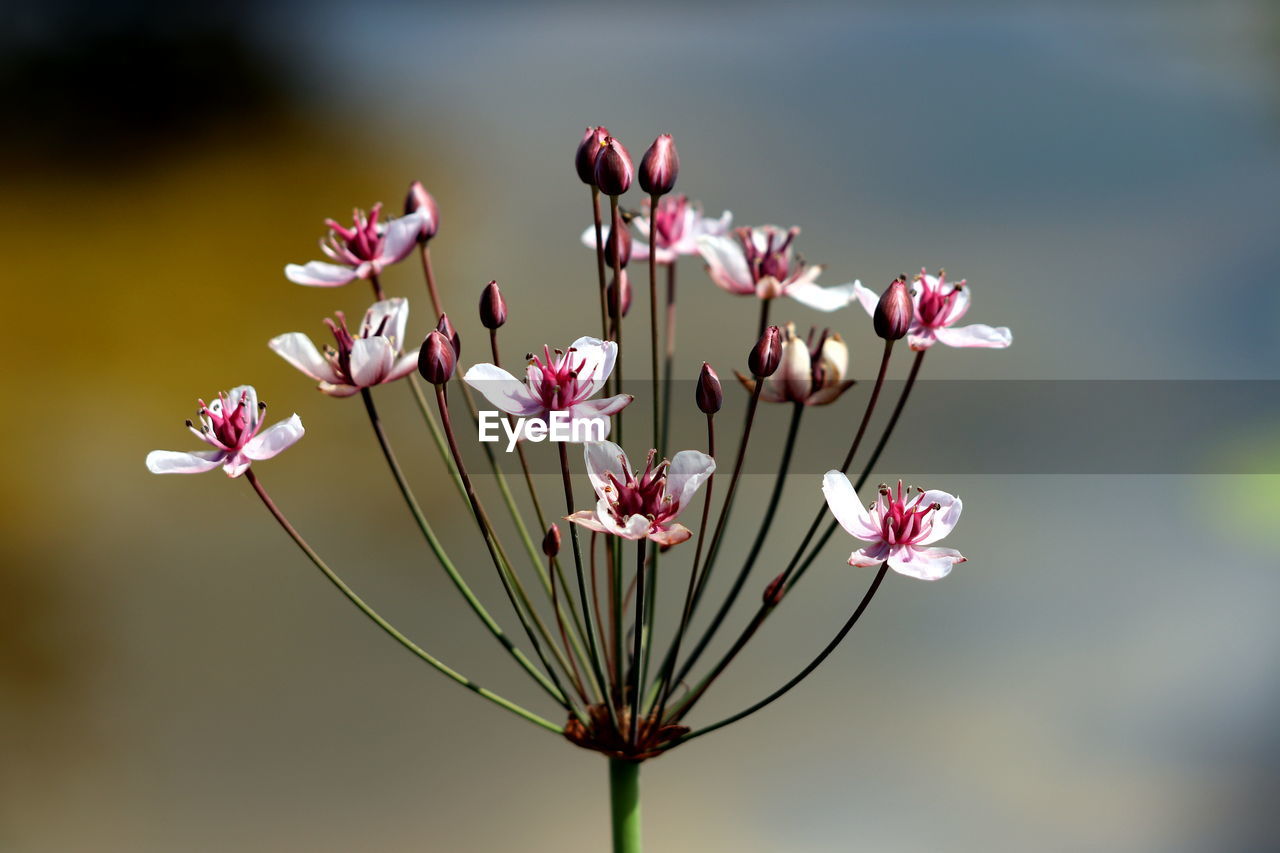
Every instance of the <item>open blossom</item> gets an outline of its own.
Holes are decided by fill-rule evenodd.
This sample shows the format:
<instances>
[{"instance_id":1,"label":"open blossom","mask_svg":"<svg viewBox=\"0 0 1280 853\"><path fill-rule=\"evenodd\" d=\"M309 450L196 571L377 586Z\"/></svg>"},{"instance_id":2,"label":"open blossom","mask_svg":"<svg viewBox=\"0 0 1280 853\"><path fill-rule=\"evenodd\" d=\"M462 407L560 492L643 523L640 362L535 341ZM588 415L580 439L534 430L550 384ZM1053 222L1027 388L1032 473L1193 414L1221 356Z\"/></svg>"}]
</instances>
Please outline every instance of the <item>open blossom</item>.
<instances>
[{"instance_id":1,"label":"open blossom","mask_svg":"<svg viewBox=\"0 0 1280 853\"><path fill-rule=\"evenodd\" d=\"M285 267L285 276L295 283L311 286L333 287L380 274L384 268L402 260L411 252L424 229L427 214L420 210L386 222L379 222L382 206L379 202L366 214L357 208L353 213L353 226L344 227L332 219L325 220L330 232L320 242L321 251L334 262L312 261L304 265L290 264Z\"/></svg>"},{"instance_id":2,"label":"open blossom","mask_svg":"<svg viewBox=\"0 0 1280 853\"><path fill-rule=\"evenodd\" d=\"M912 286L913 318L907 335L910 349L920 351L929 349L936 341L954 347L1004 348L1011 345L1012 337L1009 328L977 324L960 327L952 326L966 314L970 304L970 294L965 280L953 283L947 281L945 272L941 271L935 277L922 269ZM855 282L855 295L866 311L874 317L879 297L871 290Z\"/></svg>"},{"instance_id":3,"label":"open blossom","mask_svg":"<svg viewBox=\"0 0 1280 853\"><path fill-rule=\"evenodd\" d=\"M850 555L849 565L865 567L876 566L886 561L897 573L924 580L936 580L946 576L955 564L966 561L955 549L927 547L947 536L958 522L962 508L961 499L941 491L916 489L915 497L898 482L896 491L882 485L875 503L868 509L864 508L847 476L833 469L824 476L823 489L828 505L839 524L851 535L870 544Z\"/></svg>"},{"instance_id":4,"label":"open blossom","mask_svg":"<svg viewBox=\"0 0 1280 853\"><path fill-rule=\"evenodd\" d=\"M595 510L577 512L566 519L592 530L634 540L648 539L666 547L686 541L692 535L689 529L675 521L680 512L688 507L697 491L715 470L715 459L699 451L687 450L679 452L670 460L654 465L656 451L650 451L644 471L637 476L620 446L611 442L586 442L584 455L587 471L598 498Z\"/></svg>"},{"instance_id":5,"label":"open blossom","mask_svg":"<svg viewBox=\"0 0 1280 853\"><path fill-rule=\"evenodd\" d=\"M761 400L768 402L790 402L808 405L825 405L833 402L855 383L845 379L848 369L848 348L840 336L825 330L815 340L812 330L808 342L795 334L794 323L785 326L780 366L776 371L764 380L764 386L761 391ZM750 391L754 391L755 380L738 373L738 378Z\"/></svg>"},{"instance_id":6,"label":"open blossom","mask_svg":"<svg viewBox=\"0 0 1280 853\"><path fill-rule=\"evenodd\" d=\"M200 399L198 412L199 428L189 420L185 424L197 438L215 449L190 452L156 450L148 454L146 461L148 469L154 474L185 473L201 473L222 466L229 477L239 477L253 462L269 459L286 449L303 436L304 429L297 413L263 431L262 417L266 407L258 401L256 391L252 386L243 385L219 396L208 406Z\"/></svg>"},{"instance_id":7,"label":"open blossom","mask_svg":"<svg viewBox=\"0 0 1280 853\"><path fill-rule=\"evenodd\" d=\"M336 312L335 318L324 321L334 336L335 344L325 347L323 354L305 334L297 332L280 335L268 342L271 349L303 373L319 382L319 390L333 397L344 397L356 394L362 389L401 378L414 370L418 357L417 349L407 353L402 350L408 311L407 299L397 297L377 302L368 309L357 335L352 335L343 312Z\"/></svg>"},{"instance_id":8,"label":"open blossom","mask_svg":"<svg viewBox=\"0 0 1280 853\"><path fill-rule=\"evenodd\" d=\"M852 301L858 282L827 288L818 286L815 281L824 268L819 265L807 265L798 257L793 257L793 243L800 230L796 226L784 231L774 226L734 229L734 237L705 235L697 238L698 247L707 265L708 273L717 285L735 295L754 296L764 299L788 296L816 310L833 311L848 305Z\"/></svg>"},{"instance_id":9,"label":"open blossom","mask_svg":"<svg viewBox=\"0 0 1280 853\"><path fill-rule=\"evenodd\" d=\"M495 406L508 414L549 423L552 412L566 412L574 426L592 421L603 421L603 432L597 432L592 429L571 430L572 434L607 435L610 428L609 417L632 402L632 396L624 394L598 399L590 399L603 388L614 367L617 354L617 343L585 336L576 340L564 352L544 347L544 357L530 356L527 368L527 382L522 383L507 371L493 364L484 363L472 366L462 378Z\"/></svg>"},{"instance_id":10,"label":"open blossom","mask_svg":"<svg viewBox=\"0 0 1280 853\"><path fill-rule=\"evenodd\" d=\"M631 220L632 225L640 236L632 247L631 257L638 261L647 261L650 223L655 222L655 255L658 263L673 263L680 256L691 256L699 253L698 238L704 236L720 236L728 231L733 218L731 212L725 210L719 218L704 217L700 203L690 203L686 195L663 197L658 204L656 216L651 215L651 204L649 198L642 201L642 213ZM589 226L582 234L582 243L589 248L595 249L595 226Z\"/></svg>"}]
</instances>

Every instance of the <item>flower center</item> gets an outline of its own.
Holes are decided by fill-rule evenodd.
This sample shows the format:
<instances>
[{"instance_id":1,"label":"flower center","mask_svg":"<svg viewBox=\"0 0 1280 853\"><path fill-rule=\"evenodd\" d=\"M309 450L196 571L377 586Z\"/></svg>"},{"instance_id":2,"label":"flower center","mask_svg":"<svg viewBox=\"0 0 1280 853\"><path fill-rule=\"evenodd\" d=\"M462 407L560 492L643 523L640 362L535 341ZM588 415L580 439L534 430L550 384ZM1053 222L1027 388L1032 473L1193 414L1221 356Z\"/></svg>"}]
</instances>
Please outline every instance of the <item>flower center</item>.
<instances>
[{"instance_id":1,"label":"flower center","mask_svg":"<svg viewBox=\"0 0 1280 853\"><path fill-rule=\"evenodd\" d=\"M883 541L892 545L913 544L924 538L932 529L932 515L939 507L937 503L923 504L924 489L915 488L915 498L911 497L912 487L905 488L900 480L895 491L882 484L879 490L879 498L874 508L879 520L881 537Z\"/></svg>"},{"instance_id":2,"label":"flower center","mask_svg":"<svg viewBox=\"0 0 1280 853\"><path fill-rule=\"evenodd\" d=\"M623 480L619 480L616 475L610 473L608 491L611 510L618 521L622 524L633 515L639 514L658 524L675 515L677 509L670 498L665 496L666 476L669 463L666 459L655 465L656 450L649 450L645 470L637 477L633 472L624 470Z\"/></svg>"},{"instance_id":3,"label":"flower center","mask_svg":"<svg viewBox=\"0 0 1280 853\"><path fill-rule=\"evenodd\" d=\"M762 229L765 235L765 244L762 248L755 239L751 228L737 228L736 233L743 246L746 261L754 282L766 277L772 277L781 282L787 281L790 275L791 253L791 244L798 232L796 228L789 229L785 234L772 227ZM798 269L803 269L804 265L801 261Z\"/></svg>"},{"instance_id":4,"label":"flower center","mask_svg":"<svg viewBox=\"0 0 1280 853\"><path fill-rule=\"evenodd\" d=\"M341 225L332 219L326 220L326 225L331 229L325 242L327 253L332 257L353 266L375 259L380 256L384 240L379 224L382 205L378 203L373 206L367 215L359 209L353 210L353 225L349 228Z\"/></svg>"},{"instance_id":5,"label":"flower center","mask_svg":"<svg viewBox=\"0 0 1280 853\"><path fill-rule=\"evenodd\" d=\"M917 317L923 325L934 328L945 325L960 292L960 285L950 285L946 282L945 273L939 272L936 285L931 285L926 277L918 276L916 281L920 288L917 309Z\"/></svg>"},{"instance_id":6,"label":"flower center","mask_svg":"<svg viewBox=\"0 0 1280 853\"><path fill-rule=\"evenodd\" d=\"M656 210L651 217L651 225L655 233L655 242L662 247L667 248L677 244L683 236L686 210L688 205L687 197L682 195L677 197L668 196L661 199Z\"/></svg>"}]
</instances>

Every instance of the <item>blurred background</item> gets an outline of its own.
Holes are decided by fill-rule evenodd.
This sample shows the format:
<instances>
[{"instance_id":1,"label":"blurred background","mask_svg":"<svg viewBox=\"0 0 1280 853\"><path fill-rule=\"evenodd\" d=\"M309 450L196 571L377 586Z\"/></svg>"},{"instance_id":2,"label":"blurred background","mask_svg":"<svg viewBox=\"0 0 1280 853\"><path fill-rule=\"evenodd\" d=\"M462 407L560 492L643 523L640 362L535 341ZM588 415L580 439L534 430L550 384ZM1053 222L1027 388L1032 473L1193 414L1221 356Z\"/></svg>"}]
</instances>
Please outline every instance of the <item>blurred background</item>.
<instances>
[{"instance_id":1,"label":"blurred background","mask_svg":"<svg viewBox=\"0 0 1280 853\"><path fill-rule=\"evenodd\" d=\"M182 426L200 396L251 381L279 418L297 410L309 428L304 442L259 470L279 504L353 585L425 646L480 681L550 714L456 599L401 507L357 402L327 399L263 345L284 330L318 333L331 310L364 311L367 289L312 290L287 283L282 265L314 259L323 219L381 200L396 209L410 180L422 179L439 200L443 224L432 254L471 363L484 346L473 306L483 283L498 278L512 307L507 358L595 330L594 262L576 240L590 211L569 162L584 125L604 123L638 156L658 132L673 132L683 160L679 188L745 224L803 225L800 248L833 285L856 277L878 289L898 273L942 266L974 287L973 321L1014 328L1009 351L939 350L924 368L928 380L1277 380L1280 361L1280 7L1271 2L633 4L337 3L46 2L6 9L0 39L3 288L14 318L0 498L0 849L13 852L604 850L607 831L605 762L470 696L393 646L320 579L241 484L220 476L153 478L142 466L147 450L193 446ZM644 766L646 836L652 851L1259 851L1275 849L1280 753L1280 632L1274 514L1280 509L1276 425L1228 408L1213 439L1167 448L1170 468L1142 475L1068 474L1052 464L1055 435L1030 429L1014 441L1044 448L1045 469L954 474L925 483L963 495L967 513L951 542L971 560L938 585L892 576L845 646L803 686L763 713ZM698 712L706 723L774 689L826 643L862 594L870 575L844 566L850 542L839 540ZM397 446L447 543L497 613L511 619L404 391L378 394ZM681 379L709 359L726 379L751 342L755 306L720 293L690 259L682 263ZM859 308L825 318L790 303L776 319L830 323L850 341L856 376L873 377L878 347ZM781 560L812 512L814 474L796 475L766 559ZM809 415L806 437L840 454L865 389ZM754 462L728 557L744 552L770 482L767 447ZM413 259L385 276L389 291L413 297L412 334L430 327ZM983 409L957 413L967 441L1015 417L986 391ZM951 427L942 419L918 439L936 450Z\"/></svg>"}]
</instances>

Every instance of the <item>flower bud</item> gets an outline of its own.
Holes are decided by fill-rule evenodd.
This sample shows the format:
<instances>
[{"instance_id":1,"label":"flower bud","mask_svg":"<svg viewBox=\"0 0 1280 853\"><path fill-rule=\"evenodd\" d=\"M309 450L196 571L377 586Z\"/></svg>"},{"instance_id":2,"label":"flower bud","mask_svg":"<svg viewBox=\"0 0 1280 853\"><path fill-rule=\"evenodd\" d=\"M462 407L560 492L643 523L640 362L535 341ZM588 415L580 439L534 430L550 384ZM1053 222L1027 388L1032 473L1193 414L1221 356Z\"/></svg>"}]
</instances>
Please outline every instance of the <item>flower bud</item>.
<instances>
[{"instance_id":1,"label":"flower bud","mask_svg":"<svg viewBox=\"0 0 1280 853\"><path fill-rule=\"evenodd\" d=\"M748 366L753 375L759 377L769 377L779 368L782 354L781 333L778 326L769 326L752 349L748 358Z\"/></svg>"},{"instance_id":2,"label":"flower bud","mask_svg":"<svg viewBox=\"0 0 1280 853\"><path fill-rule=\"evenodd\" d=\"M679 159L673 139L670 134L661 134L643 155L638 175L640 185L643 191L651 196L668 194L674 187L679 169Z\"/></svg>"},{"instance_id":3,"label":"flower bud","mask_svg":"<svg viewBox=\"0 0 1280 853\"><path fill-rule=\"evenodd\" d=\"M633 240L628 226L619 210L609 230L604 247L604 254L606 263L610 269L615 266L615 258L617 258L617 266L626 267L631 257Z\"/></svg>"},{"instance_id":4,"label":"flower bud","mask_svg":"<svg viewBox=\"0 0 1280 853\"><path fill-rule=\"evenodd\" d=\"M717 413L723 406L723 390L718 376L714 370L708 363L704 362L697 383L695 394L695 399L699 410L705 414L711 415Z\"/></svg>"},{"instance_id":5,"label":"flower bud","mask_svg":"<svg viewBox=\"0 0 1280 853\"><path fill-rule=\"evenodd\" d=\"M414 181L410 186L405 201L404 211L406 216L418 213L422 218L422 223L418 237L418 242L425 243L435 236L438 231L439 219L438 206L433 196L428 192L420 181Z\"/></svg>"},{"instance_id":6,"label":"flower bud","mask_svg":"<svg viewBox=\"0 0 1280 853\"><path fill-rule=\"evenodd\" d=\"M621 281L621 309L617 307L618 291L615 279L611 279L606 290L608 309L611 317L616 315L622 317L627 316L632 302L632 291L627 270L623 269L620 271Z\"/></svg>"},{"instance_id":7,"label":"flower bud","mask_svg":"<svg viewBox=\"0 0 1280 853\"><path fill-rule=\"evenodd\" d=\"M594 182L601 192L610 196L620 196L631 187L634 171L631 159L624 146L614 138L608 135L601 144L594 166Z\"/></svg>"},{"instance_id":8,"label":"flower bud","mask_svg":"<svg viewBox=\"0 0 1280 853\"><path fill-rule=\"evenodd\" d=\"M604 142L609 136L607 128L601 127L587 127L575 155L575 168L580 179L583 183L595 186L595 166L598 155Z\"/></svg>"},{"instance_id":9,"label":"flower bud","mask_svg":"<svg viewBox=\"0 0 1280 853\"><path fill-rule=\"evenodd\" d=\"M507 308L496 281L490 281L484 289L480 300L479 309L481 323L486 329L495 330L505 324L507 317Z\"/></svg>"},{"instance_id":10,"label":"flower bud","mask_svg":"<svg viewBox=\"0 0 1280 853\"><path fill-rule=\"evenodd\" d=\"M560 531L557 525L552 524L548 529L542 541L542 549L545 555L552 558L556 557L560 551L561 543L561 536Z\"/></svg>"},{"instance_id":11,"label":"flower bud","mask_svg":"<svg viewBox=\"0 0 1280 853\"><path fill-rule=\"evenodd\" d=\"M783 581L786 575L785 572L775 577L767 586L764 591L762 596L762 600L765 605L771 607L776 607L781 601L785 592Z\"/></svg>"},{"instance_id":12,"label":"flower bud","mask_svg":"<svg viewBox=\"0 0 1280 853\"><path fill-rule=\"evenodd\" d=\"M873 315L873 325L876 334L884 340L895 341L905 337L911 325L913 317L913 303L904 278L900 277L893 281L880 298Z\"/></svg>"},{"instance_id":13,"label":"flower bud","mask_svg":"<svg viewBox=\"0 0 1280 853\"><path fill-rule=\"evenodd\" d=\"M447 383L454 373L457 357L452 343L441 331L432 331L427 336L419 352L418 365L419 372L426 381L437 386Z\"/></svg>"},{"instance_id":14,"label":"flower bud","mask_svg":"<svg viewBox=\"0 0 1280 853\"><path fill-rule=\"evenodd\" d=\"M461 345L459 336L446 314L441 314L436 330L442 334L446 339L450 341L454 351L455 358L460 357Z\"/></svg>"}]
</instances>

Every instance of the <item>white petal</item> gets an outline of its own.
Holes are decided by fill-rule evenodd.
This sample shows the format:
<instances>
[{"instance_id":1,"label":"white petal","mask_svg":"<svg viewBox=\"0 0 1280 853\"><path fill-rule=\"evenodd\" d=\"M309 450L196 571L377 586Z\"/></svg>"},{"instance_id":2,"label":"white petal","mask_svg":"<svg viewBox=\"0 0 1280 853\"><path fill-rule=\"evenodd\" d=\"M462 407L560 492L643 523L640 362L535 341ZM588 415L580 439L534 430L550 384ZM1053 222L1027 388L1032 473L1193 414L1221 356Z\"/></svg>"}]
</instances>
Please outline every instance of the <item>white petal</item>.
<instances>
[{"instance_id":1,"label":"white petal","mask_svg":"<svg viewBox=\"0 0 1280 853\"><path fill-rule=\"evenodd\" d=\"M957 550L944 548L916 548L908 546L902 546L894 549L888 558L889 566L895 571L906 576L922 580L931 581L940 579L949 574L954 564L965 561L964 557Z\"/></svg>"},{"instance_id":2,"label":"white petal","mask_svg":"<svg viewBox=\"0 0 1280 853\"><path fill-rule=\"evenodd\" d=\"M395 349L390 340L384 337L360 338L353 343L350 359L351 378L354 384L361 387L368 387L381 383L391 371L395 362Z\"/></svg>"},{"instance_id":3,"label":"white petal","mask_svg":"<svg viewBox=\"0 0 1280 853\"><path fill-rule=\"evenodd\" d=\"M594 441L584 443L584 460L588 475L596 494L602 501L612 494L612 487L609 475L612 474L617 480L622 481L630 469L629 462L625 453L619 445L608 441ZM609 486L609 492L604 490Z\"/></svg>"},{"instance_id":4,"label":"white petal","mask_svg":"<svg viewBox=\"0 0 1280 853\"><path fill-rule=\"evenodd\" d=\"M837 470L831 470L824 475L822 489L828 505L835 518L846 531L858 539L872 542L879 541L880 529L874 524L867 510L860 501L852 484L846 475Z\"/></svg>"},{"instance_id":5,"label":"white petal","mask_svg":"<svg viewBox=\"0 0 1280 853\"><path fill-rule=\"evenodd\" d=\"M411 373L416 369L419 356L419 351L416 349L411 352L404 355L394 365L389 373L383 380L383 382L389 382L397 380Z\"/></svg>"},{"instance_id":6,"label":"white petal","mask_svg":"<svg viewBox=\"0 0 1280 853\"><path fill-rule=\"evenodd\" d=\"M525 417L537 414L543 411L542 403L532 396L526 386L505 370L492 364L483 363L472 366L463 377L466 383L477 390L492 404L502 411L516 416Z\"/></svg>"},{"instance_id":7,"label":"white petal","mask_svg":"<svg viewBox=\"0 0 1280 853\"><path fill-rule=\"evenodd\" d=\"M935 503L939 504L939 509L933 512L930 517L931 528L929 533L916 544L921 545L929 545L942 539L952 531L958 522L962 509L962 501L957 497L939 490L931 490L926 492L921 500L922 504L927 506Z\"/></svg>"},{"instance_id":8,"label":"white petal","mask_svg":"<svg viewBox=\"0 0 1280 853\"><path fill-rule=\"evenodd\" d=\"M337 382L339 378L330 363L321 354L315 345L305 334L295 332L283 334L272 339L268 344L269 348L306 375L318 381Z\"/></svg>"},{"instance_id":9,"label":"white petal","mask_svg":"<svg viewBox=\"0 0 1280 853\"><path fill-rule=\"evenodd\" d=\"M321 392L331 397L340 398L349 397L359 393L361 387L340 383L320 382L318 388Z\"/></svg>"},{"instance_id":10,"label":"white petal","mask_svg":"<svg viewBox=\"0 0 1280 853\"><path fill-rule=\"evenodd\" d=\"M951 347L1005 348L1011 345L1012 339L1010 330L1006 327L992 327L980 324L954 328L940 328L935 330L936 339Z\"/></svg>"},{"instance_id":11,"label":"white petal","mask_svg":"<svg viewBox=\"0 0 1280 853\"><path fill-rule=\"evenodd\" d=\"M408 314L408 300L402 297L395 297L374 303L367 311L361 329L369 329L368 335L381 335L392 339L398 349L404 349L404 337ZM385 320L385 326L382 331L378 331L383 325Z\"/></svg>"},{"instance_id":12,"label":"white petal","mask_svg":"<svg viewBox=\"0 0 1280 853\"><path fill-rule=\"evenodd\" d=\"M236 478L242 475L251 465L251 461L242 451L228 456L223 463L223 468L228 477Z\"/></svg>"},{"instance_id":13,"label":"white petal","mask_svg":"<svg viewBox=\"0 0 1280 853\"><path fill-rule=\"evenodd\" d=\"M417 212L390 221L387 226L381 255L378 260L381 266L396 263L403 259L413 248L421 231L422 225L422 215Z\"/></svg>"},{"instance_id":14,"label":"white petal","mask_svg":"<svg viewBox=\"0 0 1280 853\"><path fill-rule=\"evenodd\" d=\"M581 237L581 241L584 246L593 250L597 247L594 224L587 227L584 231ZM603 241L606 236L603 227L600 235Z\"/></svg>"},{"instance_id":15,"label":"white petal","mask_svg":"<svg viewBox=\"0 0 1280 853\"><path fill-rule=\"evenodd\" d=\"M146 458L146 464L149 471L154 474L168 474L179 473L186 474L207 472L219 466L227 455L225 450L186 452L155 450L149 453Z\"/></svg>"},{"instance_id":16,"label":"white petal","mask_svg":"<svg viewBox=\"0 0 1280 853\"><path fill-rule=\"evenodd\" d=\"M612 512L606 516L602 516L601 520L610 533L627 539L636 540L646 538L650 527L650 521L646 516L639 514L634 514L627 518L624 524L619 524L613 517Z\"/></svg>"},{"instance_id":17,"label":"white petal","mask_svg":"<svg viewBox=\"0 0 1280 853\"><path fill-rule=\"evenodd\" d=\"M285 267L285 274L288 279L299 284L311 286L333 287L343 285L357 278L357 272L349 267L332 264L320 261L313 261L304 265L290 264Z\"/></svg>"},{"instance_id":18,"label":"white petal","mask_svg":"<svg viewBox=\"0 0 1280 853\"><path fill-rule=\"evenodd\" d=\"M583 401L572 406L569 411L572 419L587 417L610 416L620 411L633 401L633 395L624 394L611 397Z\"/></svg>"},{"instance_id":19,"label":"white petal","mask_svg":"<svg viewBox=\"0 0 1280 853\"><path fill-rule=\"evenodd\" d=\"M703 235L697 239L698 250L707 264L709 274L717 285L730 292L741 295L754 294L755 288L740 244L735 240L723 236Z\"/></svg>"},{"instance_id":20,"label":"white petal","mask_svg":"<svg viewBox=\"0 0 1280 853\"><path fill-rule=\"evenodd\" d=\"M298 415L294 413L288 420L279 422L253 438L243 447L243 455L253 460L261 460L270 459L292 445L304 435L305 431Z\"/></svg>"},{"instance_id":21,"label":"white petal","mask_svg":"<svg viewBox=\"0 0 1280 853\"><path fill-rule=\"evenodd\" d=\"M862 285L859 280L853 283L853 294L856 299L870 316L874 316L880 297L874 291Z\"/></svg>"},{"instance_id":22,"label":"white petal","mask_svg":"<svg viewBox=\"0 0 1280 853\"><path fill-rule=\"evenodd\" d=\"M787 286L783 294L813 309L825 312L838 310L850 304L855 299L857 282L827 288L821 287L811 282L798 281Z\"/></svg>"},{"instance_id":23,"label":"white petal","mask_svg":"<svg viewBox=\"0 0 1280 853\"><path fill-rule=\"evenodd\" d=\"M685 450L677 453L672 457L668 471L665 492L681 510L688 507L698 489L709 479L716 469L716 464L713 458L706 454L695 450Z\"/></svg>"},{"instance_id":24,"label":"white petal","mask_svg":"<svg viewBox=\"0 0 1280 853\"><path fill-rule=\"evenodd\" d=\"M590 393L585 396L592 396L601 389L614 368L617 354L617 344L612 341L605 341L589 336L583 336L573 342L569 348L575 351L572 356L575 362L581 362L582 366L579 373L579 381L590 380Z\"/></svg>"}]
</instances>

